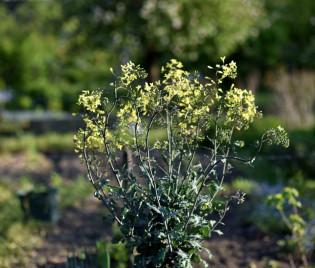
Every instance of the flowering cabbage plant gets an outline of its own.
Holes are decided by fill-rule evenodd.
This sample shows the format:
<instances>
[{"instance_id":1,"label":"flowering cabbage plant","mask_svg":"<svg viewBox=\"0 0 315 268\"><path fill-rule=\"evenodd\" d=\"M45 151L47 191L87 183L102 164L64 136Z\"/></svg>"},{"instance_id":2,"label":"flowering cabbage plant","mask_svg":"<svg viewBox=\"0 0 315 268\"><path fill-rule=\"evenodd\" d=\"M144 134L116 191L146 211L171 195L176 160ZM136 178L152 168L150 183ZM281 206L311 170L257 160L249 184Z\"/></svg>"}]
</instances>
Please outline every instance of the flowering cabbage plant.
<instances>
[{"instance_id":1,"label":"flowering cabbage plant","mask_svg":"<svg viewBox=\"0 0 315 268\"><path fill-rule=\"evenodd\" d=\"M206 83L202 83L198 73L189 73L183 69L182 63L173 59L162 68L163 80L152 83L146 82L147 73L140 67L131 62L121 67L122 71L112 85L112 102L107 98L103 90L91 91L83 91L77 103L83 107L82 117L86 125L86 129L80 129L75 137L76 149L87 166L88 178L95 188L95 196L102 201L120 228L122 236L114 238L115 242L125 241L135 254L134 259L134 267L192 267L192 262L207 264L199 255L203 240L215 233L222 234L217 228L221 223L231 201L236 200L237 204L244 201L244 194L239 192L231 197L218 198L218 193L223 190L222 183L227 172L231 167L230 161L239 161L251 164L265 142L288 146L288 137L281 127L267 131L257 143L257 153L251 159L244 159L236 156L236 149L243 146L245 142L233 139L234 132L246 130L255 118L262 117L257 109L254 96L251 91L236 88L233 84L225 90L223 86L223 79L232 79L236 77L237 66L233 61L227 64L222 57L222 63L210 68L214 73L213 78L206 77ZM121 152L125 147L133 152L133 163L121 161ZM156 128L165 131L165 138L159 140L152 137ZM201 144L209 144L206 148Z\"/></svg>"}]
</instances>

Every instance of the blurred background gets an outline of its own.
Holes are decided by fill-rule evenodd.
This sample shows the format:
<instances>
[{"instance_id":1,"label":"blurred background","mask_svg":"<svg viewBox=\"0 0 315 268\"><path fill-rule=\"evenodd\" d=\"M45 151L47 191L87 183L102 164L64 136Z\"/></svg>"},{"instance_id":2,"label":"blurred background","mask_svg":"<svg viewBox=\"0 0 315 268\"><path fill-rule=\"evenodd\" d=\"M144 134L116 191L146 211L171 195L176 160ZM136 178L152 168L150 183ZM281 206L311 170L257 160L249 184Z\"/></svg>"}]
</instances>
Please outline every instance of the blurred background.
<instances>
[{"instance_id":1,"label":"blurred background","mask_svg":"<svg viewBox=\"0 0 315 268\"><path fill-rule=\"evenodd\" d=\"M257 121L245 134L244 140L251 144L267 129L283 125L288 131L291 144L288 149L266 148L263 155L256 161L255 168L237 166L233 179L226 184L226 192L240 189L248 193L247 209L238 209L234 216L228 219L235 232L226 228L226 238L213 238L225 248L238 253L229 255L208 244L214 255L214 267L289 267L289 254L298 260L293 249L283 247L279 241L289 233L276 212L264 205L267 194L275 193L288 185L298 189L304 206L302 213L306 221L308 253L314 250L315 232L314 211L315 189L315 119L315 2L311 0L175 0L92 0L88 1L80 0L1 0L0 5L0 267L57 267L65 264L67 257L86 252L82 247L93 247L100 250L105 248L110 254L114 267L126 267L128 252L122 257L123 249L98 241L108 241L117 228L100 220L106 213L90 195L94 190L84 179L85 171L73 151L73 135L83 122L71 114L78 111L77 100L81 90L106 88L112 78L110 67L119 72L120 65L130 60L147 68L151 82L160 78L160 67L173 57L181 61L188 70L198 70L203 75L208 75L206 66L218 63L221 56L226 56L226 61L235 60L238 66L238 77L235 82L238 87L246 88L255 92L257 104L265 117ZM37 194L47 189L52 207L45 215L34 216L30 208L28 192L36 190ZM270 250L257 254L263 246L268 246ZM58 196L51 196L51 189L58 189ZM252 151L244 148L244 155ZM279 266L263 266L272 263Z\"/></svg>"}]
</instances>

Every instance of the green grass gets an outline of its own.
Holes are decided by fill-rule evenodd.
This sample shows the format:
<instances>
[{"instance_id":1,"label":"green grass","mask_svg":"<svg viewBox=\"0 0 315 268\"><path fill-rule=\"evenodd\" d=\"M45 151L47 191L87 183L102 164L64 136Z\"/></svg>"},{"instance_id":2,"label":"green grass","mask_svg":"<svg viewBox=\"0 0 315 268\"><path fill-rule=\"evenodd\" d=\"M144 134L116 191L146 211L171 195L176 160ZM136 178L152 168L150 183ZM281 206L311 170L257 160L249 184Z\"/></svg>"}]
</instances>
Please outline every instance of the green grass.
<instances>
[{"instance_id":1,"label":"green grass","mask_svg":"<svg viewBox=\"0 0 315 268\"><path fill-rule=\"evenodd\" d=\"M314 168L315 162L315 153L313 148L315 148L315 127L305 129L287 129L290 144L289 148L284 148L274 145L270 146L266 144L263 147L260 155L257 160L253 163L254 168L234 162L235 167L241 172L243 176L253 178L262 181L266 181L270 183L275 183L283 181L292 176L299 170L303 170L306 175L310 177L315 177L315 172ZM257 141L266 130L282 125L281 121L275 117L271 116L267 116L254 122L244 133L236 133L235 140L243 140L245 143L245 147L238 152L238 156L248 158L253 155L256 149L255 146L255 141Z\"/></svg>"},{"instance_id":2,"label":"green grass","mask_svg":"<svg viewBox=\"0 0 315 268\"><path fill-rule=\"evenodd\" d=\"M73 142L74 133L68 133L64 134L56 133L50 133L39 135L35 135L30 133L20 134L20 135L16 137L8 137L0 136L0 154L10 153L11 154L25 152L36 152L53 153L74 152L74 140ZM166 131L163 129L152 129L149 136L149 143L152 144L157 140L166 140Z\"/></svg>"},{"instance_id":3,"label":"green grass","mask_svg":"<svg viewBox=\"0 0 315 268\"><path fill-rule=\"evenodd\" d=\"M148 140L151 145L155 142L156 142L156 140L162 141L167 139L167 133L165 129L160 128L158 129L153 129L150 131L149 138Z\"/></svg>"},{"instance_id":4,"label":"green grass","mask_svg":"<svg viewBox=\"0 0 315 268\"><path fill-rule=\"evenodd\" d=\"M249 179L241 178L243 177L239 177L233 180L232 179L231 186L230 184L231 189L235 190L239 190L248 194L250 194L254 192L259 186L255 181Z\"/></svg>"},{"instance_id":5,"label":"green grass","mask_svg":"<svg viewBox=\"0 0 315 268\"><path fill-rule=\"evenodd\" d=\"M41 135L36 135L29 133L25 134L22 134L17 137L0 137L1 141L0 146L0 153L17 153L27 151L31 151L54 152L60 152L69 151L73 152L74 148L74 144L73 139L74 133L61 134L57 133L49 133Z\"/></svg>"}]
</instances>

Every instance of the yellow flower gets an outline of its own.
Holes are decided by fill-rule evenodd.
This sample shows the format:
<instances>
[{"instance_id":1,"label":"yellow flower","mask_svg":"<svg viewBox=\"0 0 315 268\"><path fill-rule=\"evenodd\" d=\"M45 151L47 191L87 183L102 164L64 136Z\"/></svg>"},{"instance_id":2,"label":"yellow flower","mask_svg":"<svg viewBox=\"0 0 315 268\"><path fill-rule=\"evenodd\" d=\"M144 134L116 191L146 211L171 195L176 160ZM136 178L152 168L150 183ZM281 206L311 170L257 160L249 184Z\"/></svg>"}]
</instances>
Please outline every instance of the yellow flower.
<instances>
[{"instance_id":1,"label":"yellow flower","mask_svg":"<svg viewBox=\"0 0 315 268\"><path fill-rule=\"evenodd\" d=\"M210 207L210 202L209 201L201 205L200 209L203 210L205 210Z\"/></svg>"}]
</instances>

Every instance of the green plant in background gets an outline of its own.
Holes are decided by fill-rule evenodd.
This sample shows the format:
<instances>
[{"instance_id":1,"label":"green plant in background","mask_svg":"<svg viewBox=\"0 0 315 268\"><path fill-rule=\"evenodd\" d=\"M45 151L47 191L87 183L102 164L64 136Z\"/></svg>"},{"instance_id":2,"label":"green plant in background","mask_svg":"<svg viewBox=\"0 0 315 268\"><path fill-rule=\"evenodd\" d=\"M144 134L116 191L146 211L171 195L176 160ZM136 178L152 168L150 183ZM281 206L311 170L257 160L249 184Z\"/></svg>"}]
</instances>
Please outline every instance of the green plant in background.
<instances>
[{"instance_id":1,"label":"green plant in background","mask_svg":"<svg viewBox=\"0 0 315 268\"><path fill-rule=\"evenodd\" d=\"M264 143L275 143L286 147L290 144L284 129L280 127L266 131L256 145L256 152L252 158L245 159L238 156L237 152L244 145L244 141L236 140L233 134L247 129L254 119L262 116L255 104L255 99L251 91L236 88L233 83L228 89L223 87L223 80L235 79L237 68L235 62L225 63L222 57L222 64L217 64L214 69L215 78L206 77L207 81L205 85L201 83L197 72L191 74L183 70L183 64L173 59L162 68L163 80L152 83L145 82L147 75L143 69L130 62L122 67L122 73L111 86L113 87L114 102L110 103L102 90L94 91L83 91L78 103L83 107L82 117L86 124L86 130L80 129L75 137L77 151L87 167L88 178L95 188L95 196L102 201L109 211L112 217L119 225L122 235L114 238L113 242L127 241L126 246L134 250L134 267L192 267L192 262L203 263L207 268L208 264L198 254L203 248L202 241L215 233L222 234L218 228L232 201L239 203L244 202L244 193L239 192L222 200L217 197L218 193L223 190L222 186L225 176L232 167L230 162L237 161L251 165L260 151ZM120 163L120 150L124 147L130 147L136 159L136 164ZM151 129L162 128L166 134L166 140L156 140L154 144L149 144ZM200 143L207 139L211 145L205 150ZM112 119L113 110L117 110L117 117ZM201 153L202 161L196 159Z\"/></svg>"},{"instance_id":2,"label":"green plant in background","mask_svg":"<svg viewBox=\"0 0 315 268\"><path fill-rule=\"evenodd\" d=\"M2 179L0 182L0 266L5 268L14 267L34 267L30 262L31 252L40 244L45 233L42 228L44 226L38 222L32 221L25 223L19 200L14 195L14 188L13 184Z\"/></svg>"},{"instance_id":3,"label":"green plant in background","mask_svg":"<svg viewBox=\"0 0 315 268\"><path fill-rule=\"evenodd\" d=\"M256 192L258 187L259 187L258 183L252 180L243 178L241 177L239 177L235 179L231 182L231 188L236 189L238 189L242 191L243 192L250 193L254 193L256 189Z\"/></svg>"},{"instance_id":4,"label":"green plant in background","mask_svg":"<svg viewBox=\"0 0 315 268\"><path fill-rule=\"evenodd\" d=\"M128 1L124 0L108 1L92 0L93 9L91 3L69 0L61 2L64 18L76 21L75 29L70 36L75 40L81 38L77 42L84 43L89 48L93 46L104 50L104 46L116 52L112 54L120 54L122 59L131 57L141 61L148 66L151 81L159 80L159 60L171 57L176 57L186 62L195 63L205 60L215 62L215 55L229 55L250 36L252 28L258 24L264 11L259 1L239 0L228 0L224 1L212 0L200 0L188 1L182 0L157 2L153 0ZM78 43L73 43L75 50ZM137 13L132 11L137 9Z\"/></svg>"},{"instance_id":5,"label":"green plant in background","mask_svg":"<svg viewBox=\"0 0 315 268\"><path fill-rule=\"evenodd\" d=\"M274 206L280 214L283 221L290 231L292 235L290 239L284 240L279 240L279 245L286 249L289 253L288 256L292 267L296 267L292 256L292 252L298 250L301 259L303 263L304 267L308 267L308 263L306 255L306 248L303 244L303 237L305 234L306 223L299 213L298 209L302 209L302 205L300 201L298 201L299 193L295 188L285 187L281 192L274 195L268 196L267 202L269 206ZM291 212L287 212L285 205L289 205L292 210Z\"/></svg>"},{"instance_id":6,"label":"green plant in background","mask_svg":"<svg viewBox=\"0 0 315 268\"><path fill-rule=\"evenodd\" d=\"M266 268L279 268L279 265L277 261L273 260L269 260L265 266L263 267Z\"/></svg>"},{"instance_id":7,"label":"green plant in background","mask_svg":"<svg viewBox=\"0 0 315 268\"><path fill-rule=\"evenodd\" d=\"M40 135L36 135L31 133L22 133L16 137L2 137L0 147L0 154L4 154L8 153L11 154L23 152L58 152L73 151L74 146L73 145L73 133L67 133L63 134L51 132Z\"/></svg>"},{"instance_id":8,"label":"green plant in background","mask_svg":"<svg viewBox=\"0 0 315 268\"><path fill-rule=\"evenodd\" d=\"M117 244L113 244L107 241L108 242L102 241L98 241L96 244L98 254L97 255L98 259L98 263L100 267L104 267L101 265L104 263L110 263L111 266L115 268L124 268L128 267L129 255L128 251L124 244L121 243Z\"/></svg>"},{"instance_id":9,"label":"green plant in background","mask_svg":"<svg viewBox=\"0 0 315 268\"><path fill-rule=\"evenodd\" d=\"M75 268L79 267L81 268L88 267L111 268L109 267L116 268L124 268L129 267L127 263L128 263L129 256L124 244L112 244L108 242L102 241L97 241L94 247L90 248L84 248L84 250L74 249L73 247L72 251L67 258L66 267L71 268Z\"/></svg>"},{"instance_id":10,"label":"green plant in background","mask_svg":"<svg viewBox=\"0 0 315 268\"><path fill-rule=\"evenodd\" d=\"M106 243L102 242L97 242L97 246L96 244L97 250L97 261L99 266L103 268L110 268L110 255L108 251L106 249Z\"/></svg>"},{"instance_id":11,"label":"green plant in background","mask_svg":"<svg viewBox=\"0 0 315 268\"><path fill-rule=\"evenodd\" d=\"M288 67L288 71L294 69L299 70L304 68L309 69L314 69L315 65L313 60L315 51L312 32L314 28L314 20L313 15L315 11L315 5L313 1L305 0L301 0L298 5L295 0L285 0L279 1L267 0L259 1L264 9L264 16L260 16L262 27L260 31L250 37L244 45L240 49L247 60L241 63L245 65L249 72L253 66L260 69L267 70L265 69L273 70L282 65Z\"/></svg>"},{"instance_id":12,"label":"green plant in background","mask_svg":"<svg viewBox=\"0 0 315 268\"><path fill-rule=\"evenodd\" d=\"M0 18L3 22L0 26L0 35L4 37L0 41L0 59L1 63L0 70L0 89L10 89L13 94L13 101L6 104L6 108L21 109L29 109L68 110L75 109L75 103L79 93L78 88L85 87L92 84L96 87L100 87L104 79L104 62L109 62L113 54L103 49L83 49L79 51L73 52L73 45L75 39L82 39L82 35L76 34L74 38L69 38L76 27L77 19L66 19L63 15L63 8L58 1L24 1L12 8L10 3L0 3Z\"/></svg>"},{"instance_id":13,"label":"green plant in background","mask_svg":"<svg viewBox=\"0 0 315 268\"><path fill-rule=\"evenodd\" d=\"M73 247L71 254L67 258L66 267L72 268L83 267L81 268L93 266L91 267L108 268L112 267L115 268L124 268L128 267L127 264L129 259L129 255L127 250L124 244L112 244L103 240L101 240L96 242L95 246L91 248L84 247L84 250L74 249Z\"/></svg>"},{"instance_id":14,"label":"green plant in background","mask_svg":"<svg viewBox=\"0 0 315 268\"><path fill-rule=\"evenodd\" d=\"M109 253L110 254L111 262L113 262L113 265L111 265L115 268L126 268L129 261L130 257L130 255L127 248L126 249L125 244L120 243L116 244L113 244L109 242L107 242L106 245L106 249Z\"/></svg>"},{"instance_id":15,"label":"green plant in background","mask_svg":"<svg viewBox=\"0 0 315 268\"><path fill-rule=\"evenodd\" d=\"M90 267L109 268L111 267L110 259L110 255L108 251L106 249L106 243L101 242L97 242L95 248L96 255L91 255L86 249L83 251L77 251L77 250L73 248L72 251L72 257L68 256L67 259L66 264L66 268L79 268Z\"/></svg>"}]
</instances>

